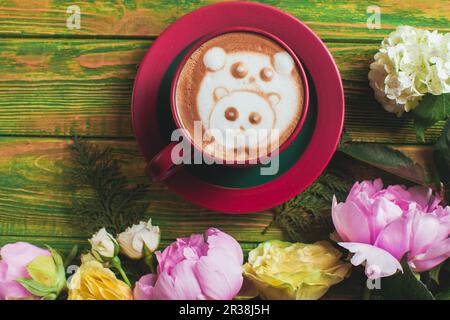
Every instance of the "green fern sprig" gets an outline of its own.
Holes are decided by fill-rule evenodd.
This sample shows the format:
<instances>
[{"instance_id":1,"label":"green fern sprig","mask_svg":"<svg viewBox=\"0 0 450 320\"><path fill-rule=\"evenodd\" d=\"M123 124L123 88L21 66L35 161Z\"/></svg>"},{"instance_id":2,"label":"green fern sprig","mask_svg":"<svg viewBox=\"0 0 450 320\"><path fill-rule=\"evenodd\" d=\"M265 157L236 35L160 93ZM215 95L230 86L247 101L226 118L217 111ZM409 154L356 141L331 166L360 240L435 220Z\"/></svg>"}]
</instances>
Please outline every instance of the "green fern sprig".
<instances>
[{"instance_id":1,"label":"green fern sprig","mask_svg":"<svg viewBox=\"0 0 450 320\"><path fill-rule=\"evenodd\" d=\"M300 242L312 242L328 238L333 229L333 225L331 217L331 206L333 194L340 201L344 200L352 184L352 179L341 172L333 169L328 169L322 175L301 194L274 209L274 224L280 227L284 230L291 241Z\"/></svg>"},{"instance_id":2,"label":"green fern sprig","mask_svg":"<svg viewBox=\"0 0 450 320\"><path fill-rule=\"evenodd\" d=\"M90 234L103 227L114 234L121 232L125 228L138 221L143 217L149 203L144 200L149 189L148 185L140 184L130 187L128 180L121 172L121 164L113 155L112 148L100 148L93 144L75 137L70 147L73 157L74 166L72 172L72 179L81 187L88 187L91 192L90 196L74 197L72 204L72 209L76 218L76 223L83 230Z\"/></svg>"}]
</instances>

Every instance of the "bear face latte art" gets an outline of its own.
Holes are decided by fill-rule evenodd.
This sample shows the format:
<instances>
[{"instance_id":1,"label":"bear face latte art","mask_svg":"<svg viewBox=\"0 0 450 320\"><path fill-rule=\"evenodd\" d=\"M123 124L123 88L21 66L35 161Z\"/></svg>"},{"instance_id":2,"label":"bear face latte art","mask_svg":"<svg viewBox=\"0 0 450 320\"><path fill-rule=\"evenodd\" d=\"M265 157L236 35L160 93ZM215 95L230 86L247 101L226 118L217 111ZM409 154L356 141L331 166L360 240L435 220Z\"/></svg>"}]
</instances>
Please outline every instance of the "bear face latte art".
<instances>
[{"instance_id":1,"label":"bear face latte art","mask_svg":"<svg viewBox=\"0 0 450 320\"><path fill-rule=\"evenodd\" d=\"M302 80L298 68L290 54L278 43L262 35L250 32L239 31L222 34L205 42L193 52L182 67L176 84L175 95L177 116L181 124L186 130L194 144L202 151L226 162L237 161L251 161L266 156L283 144L295 130L301 117L304 93Z\"/></svg>"}]
</instances>

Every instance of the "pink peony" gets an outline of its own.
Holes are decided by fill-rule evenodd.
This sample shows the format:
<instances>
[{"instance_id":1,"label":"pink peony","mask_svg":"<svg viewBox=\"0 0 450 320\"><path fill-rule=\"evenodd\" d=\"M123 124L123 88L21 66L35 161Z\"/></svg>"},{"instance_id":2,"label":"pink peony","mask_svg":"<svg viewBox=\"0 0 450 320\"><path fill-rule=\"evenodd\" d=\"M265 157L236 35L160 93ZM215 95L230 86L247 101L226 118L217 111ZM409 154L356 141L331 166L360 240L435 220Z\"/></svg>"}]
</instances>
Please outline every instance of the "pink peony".
<instances>
[{"instance_id":1,"label":"pink peony","mask_svg":"<svg viewBox=\"0 0 450 320\"><path fill-rule=\"evenodd\" d=\"M243 255L241 247L235 239L215 228L209 228L204 235L195 234L188 238L182 238L173 243L162 252L157 252L158 268L157 275L145 275L136 284L134 291L134 299L145 300L155 299L160 300L189 300L206 299L229 300L236 296L242 286L243 278L242 273Z\"/></svg>"},{"instance_id":2,"label":"pink peony","mask_svg":"<svg viewBox=\"0 0 450 320\"><path fill-rule=\"evenodd\" d=\"M50 252L24 242L16 242L18 243L8 244L0 249L0 300L9 299L26 299L36 298L22 286L15 280L19 278L30 278L30 277L26 268L28 264L36 258L43 255L51 256Z\"/></svg>"},{"instance_id":3,"label":"pink peony","mask_svg":"<svg viewBox=\"0 0 450 320\"><path fill-rule=\"evenodd\" d=\"M345 202L339 203L333 198L332 213L333 223L342 242L338 244L353 253L352 262L356 266L365 262L367 276L372 279L389 276L402 269L399 261L406 255L409 266L416 272L426 271L443 262L450 256L450 207L439 206L441 199L432 193L431 189L419 186L408 188L398 185L390 186L384 189L381 179L354 184Z\"/></svg>"}]
</instances>

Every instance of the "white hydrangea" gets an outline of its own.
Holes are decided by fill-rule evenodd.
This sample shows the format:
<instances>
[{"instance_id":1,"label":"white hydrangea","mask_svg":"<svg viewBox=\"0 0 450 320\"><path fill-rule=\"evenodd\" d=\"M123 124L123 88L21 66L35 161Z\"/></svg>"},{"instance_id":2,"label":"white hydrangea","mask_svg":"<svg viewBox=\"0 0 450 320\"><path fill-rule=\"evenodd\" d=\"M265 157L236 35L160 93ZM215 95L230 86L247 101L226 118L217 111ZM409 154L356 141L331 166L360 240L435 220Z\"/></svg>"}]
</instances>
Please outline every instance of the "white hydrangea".
<instances>
[{"instance_id":1,"label":"white hydrangea","mask_svg":"<svg viewBox=\"0 0 450 320\"><path fill-rule=\"evenodd\" d=\"M374 57L375 61L370 66L369 78L370 86L374 89L375 97L387 111L395 113L399 116L415 108L426 93L437 95L450 92L450 33L442 34L436 31L432 32L408 26L400 26L383 41L381 47Z\"/></svg>"}]
</instances>

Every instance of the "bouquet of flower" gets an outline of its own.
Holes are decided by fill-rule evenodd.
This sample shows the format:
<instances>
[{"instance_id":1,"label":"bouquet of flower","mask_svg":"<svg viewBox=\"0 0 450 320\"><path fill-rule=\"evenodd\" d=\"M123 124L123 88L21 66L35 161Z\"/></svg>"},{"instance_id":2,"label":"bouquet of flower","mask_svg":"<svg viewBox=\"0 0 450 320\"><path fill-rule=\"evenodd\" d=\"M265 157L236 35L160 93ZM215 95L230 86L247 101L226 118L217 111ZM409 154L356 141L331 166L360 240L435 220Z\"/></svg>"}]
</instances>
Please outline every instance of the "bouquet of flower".
<instances>
[{"instance_id":1,"label":"bouquet of flower","mask_svg":"<svg viewBox=\"0 0 450 320\"><path fill-rule=\"evenodd\" d=\"M106 198L83 200L75 204L78 212L82 214L87 225L92 227L92 221L102 221L101 228L89 239L90 250L80 257L80 265L72 276L67 280L67 266L58 252L51 248L40 248L25 242L7 244L0 249L0 299L48 299L93 300L248 299L258 297L264 299L318 299L324 297L332 286L349 283L352 289L368 286L366 281L383 281L377 292L381 298L450 298L450 276L445 279L439 275L450 271L447 261L450 256L450 207L443 205L443 197L428 187L392 185L385 188L381 180L356 182L347 195L349 186L342 177L328 172L305 192L303 197L293 199L275 210L275 222L282 222L293 242L271 240L260 244L249 252L246 264L240 244L231 236L215 228L209 228L204 233L178 239L160 252L160 229L149 221L131 225L146 208L138 200L148 189L144 186L128 187L126 178L120 173L119 164L111 158L111 150L104 151L76 140L72 148L76 153L77 168L75 177L101 191L109 186L108 192L97 192ZM400 27L385 39L370 68L369 79L376 98L385 109L398 115L411 111L415 120L418 137L423 139L423 130L440 120L446 120L450 115L445 99L450 92L450 36L409 27ZM342 142L339 150L368 163L376 150L378 160L388 154L391 161L381 161L377 167L394 169L405 178L405 171L415 174L418 167L402 153L379 145L350 144ZM435 145L434 154L440 185L450 186L450 120ZM103 220L96 204L106 202L113 208L113 218ZM130 260L140 263L145 271L132 278L127 267ZM309 229L314 231L314 243L301 243L313 238L305 235ZM121 232L124 220L129 227ZM426 184L423 178L419 183Z\"/></svg>"}]
</instances>

